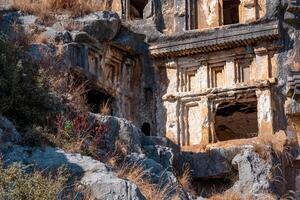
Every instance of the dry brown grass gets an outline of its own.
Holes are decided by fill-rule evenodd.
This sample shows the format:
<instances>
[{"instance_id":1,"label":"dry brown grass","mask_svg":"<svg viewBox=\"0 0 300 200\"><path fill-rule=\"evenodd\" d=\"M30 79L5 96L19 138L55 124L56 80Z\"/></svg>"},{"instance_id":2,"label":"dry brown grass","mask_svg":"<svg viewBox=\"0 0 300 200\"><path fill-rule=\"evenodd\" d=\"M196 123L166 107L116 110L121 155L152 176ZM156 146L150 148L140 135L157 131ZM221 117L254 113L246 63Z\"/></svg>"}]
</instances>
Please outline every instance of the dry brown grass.
<instances>
[{"instance_id":1,"label":"dry brown grass","mask_svg":"<svg viewBox=\"0 0 300 200\"><path fill-rule=\"evenodd\" d=\"M263 195L259 195L257 198L257 200L277 200L278 199L275 195L269 194L261 194Z\"/></svg>"},{"instance_id":2,"label":"dry brown grass","mask_svg":"<svg viewBox=\"0 0 300 200\"><path fill-rule=\"evenodd\" d=\"M82 25L78 23L76 23L76 22L71 20L65 27L66 30L70 31L81 30L82 29Z\"/></svg>"},{"instance_id":3,"label":"dry brown grass","mask_svg":"<svg viewBox=\"0 0 300 200\"><path fill-rule=\"evenodd\" d=\"M284 131L280 131L275 134L265 134L259 137L258 140L259 143L262 144L270 146L276 153L281 153L285 151L285 145L287 141L287 139L286 135Z\"/></svg>"},{"instance_id":4,"label":"dry brown grass","mask_svg":"<svg viewBox=\"0 0 300 200\"><path fill-rule=\"evenodd\" d=\"M149 176L150 175L148 171L144 169L141 165L137 164L129 165L131 164L125 164L119 169L117 173L118 177L127 179L136 184L142 193L146 198L148 200L171 200L178 199L177 188L171 185L173 184L168 184L163 187L162 188L155 184L151 183Z\"/></svg>"},{"instance_id":5,"label":"dry brown grass","mask_svg":"<svg viewBox=\"0 0 300 200\"><path fill-rule=\"evenodd\" d=\"M211 200L250 200L250 198L246 197L246 198L241 195L241 193L232 191L226 191L225 193L221 194L215 194L208 199Z\"/></svg>"},{"instance_id":6,"label":"dry brown grass","mask_svg":"<svg viewBox=\"0 0 300 200\"><path fill-rule=\"evenodd\" d=\"M284 131L280 131L276 133L276 134L260 136L258 139L258 144L254 145L254 150L262 156L262 158L267 158L267 151L265 151L263 145L271 147L271 148L277 157L277 158L281 160L282 165L288 165L292 164L293 157L290 152L290 147L287 145L288 143L287 137L285 132ZM266 146L265 149L266 150Z\"/></svg>"},{"instance_id":7,"label":"dry brown grass","mask_svg":"<svg viewBox=\"0 0 300 200\"><path fill-rule=\"evenodd\" d=\"M104 103L100 105L100 114L106 116L111 114L110 100L109 100Z\"/></svg>"},{"instance_id":8,"label":"dry brown grass","mask_svg":"<svg viewBox=\"0 0 300 200\"><path fill-rule=\"evenodd\" d=\"M276 197L274 194L266 193L260 194L254 198L253 195L249 194L246 194L242 195L241 193L232 191L227 191L221 194L216 194L210 197L209 200L254 200L252 199L261 200L279 200L277 199L284 200L294 200L295 198L295 193L291 191L287 194L283 196L280 198Z\"/></svg>"},{"instance_id":9,"label":"dry brown grass","mask_svg":"<svg viewBox=\"0 0 300 200\"><path fill-rule=\"evenodd\" d=\"M128 154L129 150L129 148L127 144L121 140L117 140L115 143L115 150L112 154L108 156L108 158L106 162L106 164L114 168L116 168L120 167L120 164L123 163L124 159Z\"/></svg>"},{"instance_id":10,"label":"dry brown grass","mask_svg":"<svg viewBox=\"0 0 300 200\"><path fill-rule=\"evenodd\" d=\"M296 144L298 144L299 146L300 142L300 116L293 116L295 117L290 117L289 122L290 127L296 132L297 136L297 137L296 140L297 138Z\"/></svg>"},{"instance_id":11,"label":"dry brown grass","mask_svg":"<svg viewBox=\"0 0 300 200\"><path fill-rule=\"evenodd\" d=\"M178 177L178 180L181 185L185 191L191 191L191 187L192 177L190 167L188 165L184 165L183 173Z\"/></svg>"},{"instance_id":12,"label":"dry brown grass","mask_svg":"<svg viewBox=\"0 0 300 200\"><path fill-rule=\"evenodd\" d=\"M269 154L268 151L268 147L266 145L257 143L255 144L253 144L253 149L256 153L260 155L260 157L264 159L264 160L268 159Z\"/></svg>"},{"instance_id":13,"label":"dry brown grass","mask_svg":"<svg viewBox=\"0 0 300 200\"><path fill-rule=\"evenodd\" d=\"M49 16L49 13L54 12L58 13L67 11L68 12L72 15L74 16L78 16L89 13L97 11L100 11L105 9L106 1L101 2L94 0L14 0L12 6L14 9L23 11L23 12L35 14L41 16Z\"/></svg>"},{"instance_id":14,"label":"dry brown grass","mask_svg":"<svg viewBox=\"0 0 300 200\"><path fill-rule=\"evenodd\" d=\"M43 33L39 33L41 34L37 34L33 35L33 42L38 43L48 44L48 37Z\"/></svg>"}]
</instances>

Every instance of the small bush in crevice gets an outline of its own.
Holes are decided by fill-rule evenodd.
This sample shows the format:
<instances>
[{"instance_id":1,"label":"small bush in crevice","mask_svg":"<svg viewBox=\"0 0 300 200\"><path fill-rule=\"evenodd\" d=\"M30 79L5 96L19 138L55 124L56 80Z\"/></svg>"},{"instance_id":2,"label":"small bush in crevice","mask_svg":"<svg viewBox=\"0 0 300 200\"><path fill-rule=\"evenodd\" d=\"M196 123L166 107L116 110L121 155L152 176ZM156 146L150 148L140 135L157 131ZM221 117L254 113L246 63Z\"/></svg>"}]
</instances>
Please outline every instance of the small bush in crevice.
<instances>
[{"instance_id":1,"label":"small bush in crevice","mask_svg":"<svg viewBox=\"0 0 300 200\"><path fill-rule=\"evenodd\" d=\"M150 172L144 169L142 165L136 164L129 164L123 163L121 167L117 170L117 174L119 178L124 178L136 184L140 190L142 194L146 197L147 200L171 200L180 199L177 190L178 188L171 184L167 184L163 186L151 183Z\"/></svg>"},{"instance_id":2,"label":"small bush in crevice","mask_svg":"<svg viewBox=\"0 0 300 200\"><path fill-rule=\"evenodd\" d=\"M57 132L53 135L49 135L48 137L52 143L59 147L71 152L81 153L85 155L91 156L95 158L99 158L98 157L97 149L105 148L105 139L106 125L102 124L95 119L94 120L90 119L88 113L72 113L70 112L64 115L61 114L57 116L55 121L56 125Z\"/></svg>"},{"instance_id":3,"label":"small bush in crevice","mask_svg":"<svg viewBox=\"0 0 300 200\"><path fill-rule=\"evenodd\" d=\"M55 145L53 146L65 147L68 145L73 145L76 139L82 141L81 135L77 134L72 138L68 138L64 137L64 145L53 138L61 138L61 133L55 133L56 129L56 116L60 113L66 116L66 113L85 113L89 111L89 107L86 103L85 95L86 91L86 85L85 81L79 82L68 69L63 69L54 63L50 61L52 57L47 57L47 55L38 62L34 62L27 58L23 48L17 43L4 36L0 35L0 114L8 118L16 124L18 130L22 133L23 139L21 143L25 145L36 146Z\"/></svg>"},{"instance_id":4,"label":"small bush in crevice","mask_svg":"<svg viewBox=\"0 0 300 200\"><path fill-rule=\"evenodd\" d=\"M4 36L0 36L0 110L0 114L13 120L20 127L25 127L34 124L42 125L47 116L51 114L53 110L54 97L49 94L45 89L41 87L40 82L41 77L39 72L40 66L23 58L24 54L20 48L20 47L9 42L7 40Z\"/></svg>"}]
</instances>

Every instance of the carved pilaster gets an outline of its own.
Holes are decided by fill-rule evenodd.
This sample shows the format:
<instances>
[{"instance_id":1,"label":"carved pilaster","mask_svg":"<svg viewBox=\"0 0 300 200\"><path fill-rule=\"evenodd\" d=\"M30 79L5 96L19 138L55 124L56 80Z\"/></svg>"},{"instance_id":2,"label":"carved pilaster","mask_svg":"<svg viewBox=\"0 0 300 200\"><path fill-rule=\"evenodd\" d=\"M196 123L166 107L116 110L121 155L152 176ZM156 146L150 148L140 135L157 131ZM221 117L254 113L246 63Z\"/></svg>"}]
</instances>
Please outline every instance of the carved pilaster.
<instances>
[{"instance_id":1,"label":"carved pilaster","mask_svg":"<svg viewBox=\"0 0 300 200\"><path fill-rule=\"evenodd\" d=\"M225 68L224 69L225 75L226 81L225 79L225 84L227 87L231 87L235 85L235 72L234 74L235 68L235 61L233 58L229 60L226 60Z\"/></svg>"},{"instance_id":2,"label":"carved pilaster","mask_svg":"<svg viewBox=\"0 0 300 200\"><path fill-rule=\"evenodd\" d=\"M259 47L254 50L255 54L255 58L256 74L256 80L265 80L269 78L270 71L269 70L270 66L269 65L269 59L268 52L267 48L263 47Z\"/></svg>"},{"instance_id":3,"label":"carved pilaster","mask_svg":"<svg viewBox=\"0 0 300 200\"><path fill-rule=\"evenodd\" d=\"M210 140L210 109L209 102L208 98L204 97L206 98L201 99L201 101L199 104L201 116L199 122L201 129L201 143L204 144L209 144Z\"/></svg>"},{"instance_id":4,"label":"carved pilaster","mask_svg":"<svg viewBox=\"0 0 300 200\"><path fill-rule=\"evenodd\" d=\"M259 136L267 135L270 134L274 134L273 123L273 118L272 97L272 93L270 89L268 88L264 89L261 89L256 91L257 101L257 106L258 122Z\"/></svg>"},{"instance_id":5,"label":"carved pilaster","mask_svg":"<svg viewBox=\"0 0 300 200\"><path fill-rule=\"evenodd\" d=\"M200 64L199 72L200 84L200 88L201 90L205 90L205 89L209 88L209 79L208 75L209 77L208 68L208 62L206 61L202 61Z\"/></svg>"}]
</instances>

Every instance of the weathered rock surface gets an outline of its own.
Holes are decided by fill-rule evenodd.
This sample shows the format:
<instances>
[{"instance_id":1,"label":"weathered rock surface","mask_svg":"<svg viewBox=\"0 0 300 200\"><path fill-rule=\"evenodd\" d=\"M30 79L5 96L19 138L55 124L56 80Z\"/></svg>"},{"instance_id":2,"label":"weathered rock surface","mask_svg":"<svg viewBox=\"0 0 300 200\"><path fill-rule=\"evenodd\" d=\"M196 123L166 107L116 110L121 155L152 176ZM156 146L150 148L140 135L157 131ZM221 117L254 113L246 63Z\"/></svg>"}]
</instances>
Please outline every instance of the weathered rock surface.
<instances>
[{"instance_id":1,"label":"weathered rock surface","mask_svg":"<svg viewBox=\"0 0 300 200\"><path fill-rule=\"evenodd\" d=\"M47 147L43 150L38 148L25 147L13 145L1 145L0 152L3 156L4 163L7 164L18 162L27 165L34 164L38 169L45 170L54 170L63 165L68 167L71 173L78 177L81 182L89 187L90 187L93 199L121 200L143 200L145 199L139 190L136 185L126 180L120 179L109 167L97 160L78 154L67 153L60 149L56 148Z\"/></svg>"},{"instance_id":2,"label":"weathered rock surface","mask_svg":"<svg viewBox=\"0 0 300 200\"><path fill-rule=\"evenodd\" d=\"M130 151L138 153L142 153L142 134L139 128L137 128L134 124L127 121L127 120L110 116L103 116L95 114L91 114L92 118L97 120L101 123L104 124L107 129L108 134L106 134L105 140L106 146L108 151L112 151L111 152L115 150L115 141L120 140L130 147Z\"/></svg>"},{"instance_id":3,"label":"weathered rock surface","mask_svg":"<svg viewBox=\"0 0 300 200\"><path fill-rule=\"evenodd\" d=\"M113 39L115 37L119 30L120 26L120 19L117 13L106 11L102 11L100 12L96 12L79 18L75 20L75 23L82 27L81 30L87 33L93 37L101 42L102 41L109 41Z\"/></svg>"},{"instance_id":4,"label":"weathered rock surface","mask_svg":"<svg viewBox=\"0 0 300 200\"><path fill-rule=\"evenodd\" d=\"M225 178L227 176L232 173L232 165L231 163L233 158L238 154L245 148L251 148L251 146L234 146L227 148L213 148L206 152L201 152L197 153L191 152L181 152L181 163L189 163L193 172L193 177L196 179Z\"/></svg>"},{"instance_id":5,"label":"weathered rock surface","mask_svg":"<svg viewBox=\"0 0 300 200\"><path fill-rule=\"evenodd\" d=\"M14 126L11 121L10 121L6 118L0 115L0 144L4 142L10 142L15 143L20 142L21 138L21 136Z\"/></svg>"},{"instance_id":6,"label":"weathered rock surface","mask_svg":"<svg viewBox=\"0 0 300 200\"><path fill-rule=\"evenodd\" d=\"M261 158L258 154L253 151L253 149L246 149L232 159L232 164L237 167L239 175L239 179L234 185L232 189L240 192L243 194L257 194L265 192L272 192L272 186L270 178L269 178L272 174L272 160L265 160Z\"/></svg>"}]
</instances>

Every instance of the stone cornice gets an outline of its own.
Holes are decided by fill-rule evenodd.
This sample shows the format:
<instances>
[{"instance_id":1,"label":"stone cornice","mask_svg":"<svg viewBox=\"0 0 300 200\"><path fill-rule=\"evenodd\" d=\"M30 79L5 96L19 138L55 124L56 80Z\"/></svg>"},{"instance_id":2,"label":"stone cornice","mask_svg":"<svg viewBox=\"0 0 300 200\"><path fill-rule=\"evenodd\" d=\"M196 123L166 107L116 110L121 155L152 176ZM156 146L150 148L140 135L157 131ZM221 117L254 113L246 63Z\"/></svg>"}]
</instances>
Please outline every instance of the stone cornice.
<instances>
[{"instance_id":1,"label":"stone cornice","mask_svg":"<svg viewBox=\"0 0 300 200\"><path fill-rule=\"evenodd\" d=\"M296 0L290 0L288 4L288 6L287 11L293 13L299 13L300 11L300 6L297 2Z\"/></svg>"},{"instance_id":2,"label":"stone cornice","mask_svg":"<svg viewBox=\"0 0 300 200\"><path fill-rule=\"evenodd\" d=\"M153 57L173 57L184 56L199 53L203 53L215 51L242 46L249 45L253 44L260 41L265 41L277 39L280 37L279 29L279 25L278 21L271 21L269 22L261 22L256 24L238 25L233 25L229 27L222 27L217 29L205 31L194 31L182 33L181 35L171 36L164 37L153 43L151 43L150 52Z\"/></svg>"},{"instance_id":3,"label":"stone cornice","mask_svg":"<svg viewBox=\"0 0 300 200\"><path fill-rule=\"evenodd\" d=\"M210 98L213 98L217 96L227 96L231 94L234 95L237 93L245 93L257 90L258 89L269 88L272 86L277 84L277 79L273 78L270 78L270 79L258 81L249 85L236 85L235 87L227 88L209 88L203 91L195 92L178 92L166 94L163 97L163 101L168 101L173 102L179 99L186 98L190 98L201 97L206 96Z\"/></svg>"},{"instance_id":4,"label":"stone cornice","mask_svg":"<svg viewBox=\"0 0 300 200\"><path fill-rule=\"evenodd\" d=\"M292 97L295 95L299 96L300 94L300 71L296 72L291 72L291 73L288 78L288 89L287 96Z\"/></svg>"}]
</instances>

